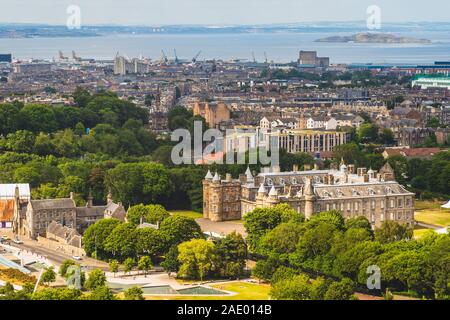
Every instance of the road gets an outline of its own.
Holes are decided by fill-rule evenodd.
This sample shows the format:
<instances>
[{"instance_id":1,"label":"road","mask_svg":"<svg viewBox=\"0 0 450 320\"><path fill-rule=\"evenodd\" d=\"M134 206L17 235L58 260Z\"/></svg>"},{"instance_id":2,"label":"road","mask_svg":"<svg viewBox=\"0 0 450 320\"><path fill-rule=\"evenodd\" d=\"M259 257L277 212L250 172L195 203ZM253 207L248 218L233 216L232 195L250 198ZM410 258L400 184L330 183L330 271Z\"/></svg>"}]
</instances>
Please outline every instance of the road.
<instances>
[{"instance_id":1,"label":"road","mask_svg":"<svg viewBox=\"0 0 450 320\"><path fill-rule=\"evenodd\" d=\"M23 240L23 244L17 244L10 240L9 239L8 244L14 247L24 251L28 251L34 253L38 255L47 258L51 262L57 266L61 265L65 260L74 260L72 256L43 246L36 241L30 240L20 239ZM98 268L104 271L109 271L109 266L107 263L94 259L87 257L83 257L81 261L75 261L84 266L85 266L89 269L94 269ZM6 234L11 240L12 234L4 232L3 230L2 234Z\"/></svg>"}]
</instances>

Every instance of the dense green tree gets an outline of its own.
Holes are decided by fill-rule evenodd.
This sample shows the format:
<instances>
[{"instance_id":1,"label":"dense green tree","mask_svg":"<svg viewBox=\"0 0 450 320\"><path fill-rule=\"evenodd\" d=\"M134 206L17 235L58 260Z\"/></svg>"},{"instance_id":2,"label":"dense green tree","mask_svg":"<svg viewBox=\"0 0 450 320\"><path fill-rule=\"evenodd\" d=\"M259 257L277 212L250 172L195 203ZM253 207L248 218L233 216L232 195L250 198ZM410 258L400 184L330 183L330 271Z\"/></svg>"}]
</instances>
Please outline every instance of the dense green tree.
<instances>
[{"instance_id":1,"label":"dense green tree","mask_svg":"<svg viewBox=\"0 0 450 320\"><path fill-rule=\"evenodd\" d=\"M160 227L160 231L168 237L171 244L174 245L193 239L199 239L204 238L200 227L194 219L183 216L178 215L174 215L163 220Z\"/></svg>"},{"instance_id":2,"label":"dense green tree","mask_svg":"<svg viewBox=\"0 0 450 320\"><path fill-rule=\"evenodd\" d=\"M136 263L135 259L131 258L126 258L124 262L124 272L126 273L130 273L136 267Z\"/></svg>"},{"instance_id":3,"label":"dense green tree","mask_svg":"<svg viewBox=\"0 0 450 320\"><path fill-rule=\"evenodd\" d=\"M104 273L101 269L95 269L89 273L89 276L85 284L85 285L87 289L92 291L99 287L102 287L106 285L106 277Z\"/></svg>"},{"instance_id":4,"label":"dense green tree","mask_svg":"<svg viewBox=\"0 0 450 320\"><path fill-rule=\"evenodd\" d=\"M85 299L90 300L94 300L98 301L105 300L115 300L115 296L114 295L110 288L105 285L101 286L99 286L95 287L89 295L87 295Z\"/></svg>"},{"instance_id":5,"label":"dense green tree","mask_svg":"<svg viewBox=\"0 0 450 320\"><path fill-rule=\"evenodd\" d=\"M179 252L178 257L180 264L179 270L177 276L181 278L192 279L198 279L201 281L213 271L215 256L215 247L213 243L202 239L194 239L187 242L181 243L178 247Z\"/></svg>"},{"instance_id":6,"label":"dense green tree","mask_svg":"<svg viewBox=\"0 0 450 320\"><path fill-rule=\"evenodd\" d=\"M39 290L32 294L32 300L79 300L82 294L80 290L76 289L64 288L45 288Z\"/></svg>"},{"instance_id":7,"label":"dense green tree","mask_svg":"<svg viewBox=\"0 0 450 320\"><path fill-rule=\"evenodd\" d=\"M219 273L222 277L237 278L241 277L244 273L245 263L247 256L247 247L242 235L233 232L225 237L220 239L216 241L215 245L216 253L216 267L219 271Z\"/></svg>"},{"instance_id":8,"label":"dense green tree","mask_svg":"<svg viewBox=\"0 0 450 320\"><path fill-rule=\"evenodd\" d=\"M324 295L325 300L352 300L356 299L354 295L355 289L355 287L354 282L347 278L343 278L340 282L335 282L331 283L326 292L325 297Z\"/></svg>"},{"instance_id":9,"label":"dense green tree","mask_svg":"<svg viewBox=\"0 0 450 320\"><path fill-rule=\"evenodd\" d=\"M58 127L58 122L52 107L44 105L32 104L27 104L20 110L19 114L21 121L21 128L25 130L29 130L36 133L41 132L54 132Z\"/></svg>"},{"instance_id":10,"label":"dense green tree","mask_svg":"<svg viewBox=\"0 0 450 320\"><path fill-rule=\"evenodd\" d=\"M151 258L148 256L144 256L139 259L137 267L138 267L138 270L142 271L146 274L151 270L153 266Z\"/></svg>"},{"instance_id":11,"label":"dense green tree","mask_svg":"<svg viewBox=\"0 0 450 320\"><path fill-rule=\"evenodd\" d=\"M273 284L283 280L289 280L293 278L299 274L299 271L295 269L289 267L283 266L279 266L273 274L270 281L272 285Z\"/></svg>"},{"instance_id":12,"label":"dense green tree","mask_svg":"<svg viewBox=\"0 0 450 320\"><path fill-rule=\"evenodd\" d=\"M372 124L362 124L359 128L357 132L357 138L359 142L364 143L370 143L377 142L379 138L378 133L379 135L379 129L376 125Z\"/></svg>"},{"instance_id":13,"label":"dense green tree","mask_svg":"<svg viewBox=\"0 0 450 320\"><path fill-rule=\"evenodd\" d=\"M154 224L161 223L165 219L171 215L166 211L164 207L160 205L144 205L140 204L129 208L127 212L127 221L132 224L137 225L143 222Z\"/></svg>"},{"instance_id":14,"label":"dense green tree","mask_svg":"<svg viewBox=\"0 0 450 320\"><path fill-rule=\"evenodd\" d=\"M409 227L405 225L400 224L394 221L389 220L383 222L381 227L375 230L375 239L381 243L389 243L398 241L406 239L406 240L411 239L413 234L413 230Z\"/></svg>"},{"instance_id":15,"label":"dense green tree","mask_svg":"<svg viewBox=\"0 0 450 320\"><path fill-rule=\"evenodd\" d=\"M178 254L179 254L177 245L173 245L168 251L165 255L164 260L161 264L161 265L164 269L169 275L169 277L172 272L178 272L179 268Z\"/></svg>"},{"instance_id":16,"label":"dense green tree","mask_svg":"<svg viewBox=\"0 0 450 320\"><path fill-rule=\"evenodd\" d=\"M251 250L256 250L258 246L260 238L268 232L278 226L280 223L292 221L301 221L305 218L287 205L283 204L284 205L278 205L272 208L258 208L247 214L244 218L244 225L248 234L247 240Z\"/></svg>"},{"instance_id":17,"label":"dense green tree","mask_svg":"<svg viewBox=\"0 0 450 320\"><path fill-rule=\"evenodd\" d=\"M22 153L32 153L33 149L35 143L36 137L33 133L27 130L19 130L9 134L4 138L0 139L0 146L4 149L15 152Z\"/></svg>"},{"instance_id":18,"label":"dense green tree","mask_svg":"<svg viewBox=\"0 0 450 320\"><path fill-rule=\"evenodd\" d=\"M115 257L121 259L134 256L136 253L136 241L137 243L136 235L137 233L135 228L136 227L129 223L123 223L117 225L106 239L104 243L104 249Z\"/></svg>"},{"instance_id":19,"label":"dense green tree","mask_svg":"<svg viewBox=\"0 0 450 320\"><path fill-rule=\"evenodd\" d=\"M110 272L112 272L114 275L115 276L118 271L119 273L119 268L120 268L119 264L117 260L111 260L109 264L109 268Z\"/></svg>"},{"instance_id":20,"label":"dense green tree","mask_svg":"<svg viewBox=\"0 0 450 320\"><path fill-rule=\"evenodd\" d=\"M46 284L48 285L56 280L56 274L52 266L45 269L45 270L42 274L40 280L41 278L41 283Z\"/></svg>"},{"instance_id":21,"label":"dense green tree","mask_svg":"<svg viewBox=\"0 0 450 320\"><path fill-rule=\"evenodd\" d=\"M127 300L144 300L142 288L138 287L139 286L135 286L128 289L124 292L124 299Z\"/></svg>"},{"instance_id":22,"label":"dense green tree","mask_svg":"<svg viewBox=\"0 0 450 320\"><path fill-rule=\"evenodd\" d=\"M112 192L116 199L128 204L147 203L151 202L156 203L164 199L171 193L172 187L169 180L169 174L166 168L160 164L152 163L129 163L127 164L120 164L107 172L105 179L107 188Z\"/></svg>"},{"instance_id":23,"label":"dense green tree","mask_svg":"<svg viewBox=\"0 0 450 320\"><path fill-rule=\"evenodd\" d=\"M12 104L0 104L0 135L6 135L14 132L18 129L20 116L19 114L20 110L19 106Z\"/></svg>"},{"instance_id":24,"label":"dense green tree","mask_svg":"<svg viewBox=\"0 0 450 320\"><path fill-rule=\"evenodd\" d=\"M158 230L151 228L142 228L136 230L136 245L137 253L141 255L159 256L163 254L167 248L170 239L167 234Z\"/></svg>"},{"instance_id":25,"label":"dense green tree","mask_svg":"<svg viewBox=\"0 0 450 320\"><path fill-rule=\"evenodd\" d=\"M271 297L276 300L311 300L311 281L309 277L303 274L301 274L289 279L279 281L274 284L270 292Z\"/></svg>"},{"instance_id":26,"label":"dense green tree","mask_svg":"<svg viewBox=\"0 0 450 320\"><path fill-rule=\"evenodd\" d=\"M121 224L121 221L114 219L103 219L88 227L83 236L83 246L87 254L99 258L104 257L107 253L105 245L109 236L117 226Z\"/></svg>"}]
</instances>

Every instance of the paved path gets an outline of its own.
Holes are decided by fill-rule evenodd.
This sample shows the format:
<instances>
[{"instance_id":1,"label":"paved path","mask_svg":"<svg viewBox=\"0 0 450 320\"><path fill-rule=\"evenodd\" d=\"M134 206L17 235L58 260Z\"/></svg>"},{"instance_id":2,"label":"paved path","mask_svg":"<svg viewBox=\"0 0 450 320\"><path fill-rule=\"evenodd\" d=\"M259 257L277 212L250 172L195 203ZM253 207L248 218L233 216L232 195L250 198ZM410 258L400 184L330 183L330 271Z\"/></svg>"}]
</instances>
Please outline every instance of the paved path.
<instances>
[{"instance_id":1,"label":"paved path","mask_svg":"<svg viewBox=\"0 0 450 320\"><path fill-rule=\"evenodd\" d=\"M245 228L242 222L238 221L213 222L208 219L200 218L195 220L204 232L211 231L223 235L227 235L235 231L240 234L244 237L248 236L247 235Z\"/></svg>"}]
</instances>

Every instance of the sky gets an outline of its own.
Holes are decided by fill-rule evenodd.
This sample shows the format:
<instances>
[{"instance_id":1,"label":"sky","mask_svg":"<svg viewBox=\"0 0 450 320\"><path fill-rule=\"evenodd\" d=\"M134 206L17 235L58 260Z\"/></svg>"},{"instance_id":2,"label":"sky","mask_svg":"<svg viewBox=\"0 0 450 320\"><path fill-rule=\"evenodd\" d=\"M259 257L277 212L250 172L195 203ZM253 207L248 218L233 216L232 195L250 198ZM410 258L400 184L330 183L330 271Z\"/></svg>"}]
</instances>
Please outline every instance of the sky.
<instances>
[{"instance_id":1,"label":"sky","mask_svg":"<svg viewBox=\"0 0 450 320\"><path fill-rule=\"evenodd\" d=\"M366 11L369 5L378 5L381 10L381 17L384 22L390 22L439 21L450 22L450 0L294 0L0 0L0 23L40 23L65 25L68 17L67 8L71 5L78 5L81 10L81 24L161 25L176 24L205 24L212 25L259 24L334 21L362 21L367 19L368 15Z\"/></svg>"}]
</instances>

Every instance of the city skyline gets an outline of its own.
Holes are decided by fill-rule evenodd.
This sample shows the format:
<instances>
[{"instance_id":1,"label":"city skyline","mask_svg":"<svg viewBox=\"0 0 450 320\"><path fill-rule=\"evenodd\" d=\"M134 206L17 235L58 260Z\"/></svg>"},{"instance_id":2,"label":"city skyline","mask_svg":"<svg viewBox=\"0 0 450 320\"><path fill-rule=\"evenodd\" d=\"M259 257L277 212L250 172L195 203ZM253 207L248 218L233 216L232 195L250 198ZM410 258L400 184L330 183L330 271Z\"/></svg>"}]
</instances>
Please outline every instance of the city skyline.
<instances>
[{"instance_id":1,"label":"city skyline","mask_svg":"<svg viewBox=\"0 0 450 320\"><path fill-rule=\"evenodd\" d=\"M181 25L185 24L218 25L272 24L281 23L364 21L368 16L366 11L369 6L376 5L380 6L382 22L413 22L424 21L443 22L448 21L448 10L450 10L450 2L443 0L433 0L426 3L415 1L398 0L394 3L386 0L381 0L376 3L366 0L344 0L339 2L328 0L317 1L307 0L298 1L290 0L277 0L263 1L249 0L243 3L236 0L220 1L196 0L192 1L168 0L163 3L154 1L132 0L122 3L115 3L110 0L101 0L93 2L85 0L72 1L66 0L56 2L52 0L43 0L38 3L28 0L20 0L3 4L0 14L0 23L20 23L65 25L68 17L66 10L71 5L78 5L81 10L82 24L91 25L113 24L126 25Z\"/></svg>"}]
</instances>

